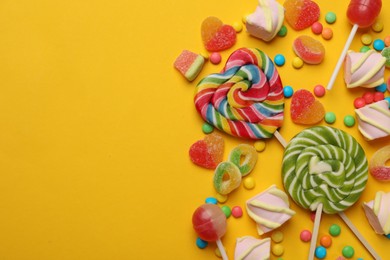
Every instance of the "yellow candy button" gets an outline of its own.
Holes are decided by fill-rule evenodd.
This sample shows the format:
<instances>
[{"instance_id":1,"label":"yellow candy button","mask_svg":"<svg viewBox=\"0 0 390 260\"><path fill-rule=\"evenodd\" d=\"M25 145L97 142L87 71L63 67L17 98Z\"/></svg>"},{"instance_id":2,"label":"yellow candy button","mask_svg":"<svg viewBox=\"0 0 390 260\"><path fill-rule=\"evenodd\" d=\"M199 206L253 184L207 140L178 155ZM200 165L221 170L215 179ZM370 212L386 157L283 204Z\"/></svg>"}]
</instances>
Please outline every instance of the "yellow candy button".
<instances>
[{"instance_id":1,"label":"yellow candy button","mask_svg":"<svg viewBox=\"0 0 390 260\"><path fill-rule=\"evenodd\" d=\"M254 146L257 152L261 152L264 151L266 145L264 141L256 141L254 144Z\"/></svg>"},{"instance_id":2,"label":"yellow candy button","mask_svg":"<svg viewBox=\"0 0 390 260\"><path fill-rule=\"evenodd\" d=\"M298 57L295 57L292 62L293 67L297 69L300 69L303 65L304 64L302 59Z\"/></svg>"}]
</instances>

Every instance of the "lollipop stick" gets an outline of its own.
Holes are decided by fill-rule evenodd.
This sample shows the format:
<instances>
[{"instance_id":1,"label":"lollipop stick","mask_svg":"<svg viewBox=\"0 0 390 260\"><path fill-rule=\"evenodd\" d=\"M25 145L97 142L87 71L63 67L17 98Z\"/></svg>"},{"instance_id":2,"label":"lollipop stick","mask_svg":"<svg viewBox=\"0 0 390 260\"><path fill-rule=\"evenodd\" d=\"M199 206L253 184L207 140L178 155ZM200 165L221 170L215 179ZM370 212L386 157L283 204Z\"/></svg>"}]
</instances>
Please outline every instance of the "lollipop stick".
<instances>
[{"instance_id":1,"label":"lollipop stick","mask_svg":"<svg viewBox=\"0 0 390 260\"><path fill-rule=\"evenodd\" d=\"M275 131L274 134L275 137L280 143L285 149L287 145L287 142L285 140L278 131Z\"/></svg>"},{"instance_id":2,"label":"lollipop stick","mask_svg":"<svg viewBox=\"0 0 390 260\"><path fill-rule=\"evenodd\" d=\"M223 260L228 260L228 258L226 252L222 243L220 239L219 238L216 242L216 243L221 254Z\"/></svg>"},{"instance_id":3,"label":"lollipop stick","mask_svg":"<svg viewBox=\"0 0 390 260\"><path fill-rule=\"evenodd\" d=\"M373 257L377 260L379 259L380 260L381 258L378 254L371 246L368 242L361 234L358 230L349 219L345 214L344 212L343 212L338 213L338 214L351 230L360 241L366 248Z\"/></svg>"},{"instance_id":4,"label":"lollipop stick","mask_svg":"<svg viewBox=\"0 0 390 260\"><path fill-rule=\"evenodd\" d=\"M309 256L308 260L313 260L314 258L316 245L318 234L321 218L322 213L323 205L321 202L317 207L314 222L314 226L313 228L311 241L310 245Z\"/></svg>"},{"instance_id":5,"label":"lollipop stick","mask_svg":"<svg viewBox=\"0 0 390 260\"><path fill-rule=\"evenodd\" d=\"M347 52L358 29L358 25L356 23L352 28L348 38L346 42L343 50L340 56L332 75L329 82L327 86L327 89L330 90L333 86L336 78L343 62L345 58Z\"/></svg>"}]
</instances>

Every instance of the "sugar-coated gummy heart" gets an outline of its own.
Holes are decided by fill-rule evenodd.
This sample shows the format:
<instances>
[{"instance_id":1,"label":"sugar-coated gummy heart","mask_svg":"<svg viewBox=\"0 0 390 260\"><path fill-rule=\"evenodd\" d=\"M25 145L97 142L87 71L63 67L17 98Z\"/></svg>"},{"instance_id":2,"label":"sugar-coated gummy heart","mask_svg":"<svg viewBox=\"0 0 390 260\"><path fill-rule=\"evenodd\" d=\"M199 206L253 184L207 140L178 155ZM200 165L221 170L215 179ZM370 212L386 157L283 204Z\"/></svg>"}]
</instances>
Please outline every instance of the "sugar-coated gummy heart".
<instances>
[{"instance_id":1,"label":"sugar-coated gummy heart","mask_svg":"<svg viewBox=\"0 0 390 260\"><path fill-rule=\"evenodd\" d=\"M374 153L370 161L369 170L372 176L378 180L383 181L390 181L390 166L386 166L386 162L390 159L390 145L387 145Z\"/></svg>"},{"instance_id":2,"label":"sugar-coated gummy heart","mask_svg":"<svg viewBox=\"0 0 390 260\"><path fill-rule=\"evenodd\" d=\"M222 26L223 24L221 20L216 17L208 17L202 22L201 29L201 34L203 43L205 44L210 41Z\"/></svg>"},{"instance_id":3,"label":"sugar-coated gummy heart","mask_svg":"<svg viewBox=\"0 0 390 260\"><path fill-rule=\"evenodd\" d=\"M297 124L301 124L310 125L315 124L319 122L323 119L325 114L325 110L323 106L319 101L315 99L314 95L309 91L302 89L297 91L296 91L292 97L291 106L290 110L292 121Z\"/></svg>"},{"instance_id":4,"label":"sugar-coated gummy heart","mask_svg":"<svg viewBox=\"0 0 390 260\"><path fill-rule=\"evenodd\" d=\"M206 143L208 147L213 161L217 164L218 164L223 161L224 145L224 141L221 135L220 135L216 133L212 133L206 136L205 136L204 140Z\"/></svg>"},{"instance_id":5,"label":"sugar-coated gummy heart","mask_svg":"<svg viewBox=\"0 0 390 260\"><path fill-rule=\"evenodd\" d=\"M321 42L318 41L311 37L306 35L303 35L296 38L293 43L293 49L297 56L299 56L305 63L312 64L318 64L322 62L324 58L325 54L325 49Z\"/></svg>"},{"instance_id":6,"label":"sugar-coated gummy heart","mask_svg":"<svg viewBox=\"0 0 390 260\"><path fill-rule=\"evenodd\" d=\"M223 24L222 21L215 17L207 17L202 23L201 28L201 32L202 40L206 49L210 51L216 52L228 49L234 45L236 41L236 32L232 26Z\"/></svg>"},{"instance_id":7,"label":"sugar-coated gummy heart","mask_svg":"<svg viewBox=\"0 0 390 260\"><path fill-rule=\"evenodd\" d=\"M202 69L204 64L205 59L202 55L198 54L192 52L187 50L183 50L182 52L177 58L174 63L174 67L189 81L193 81L195 79Z\"/></svg>"},{"instance_id":8,"label":"sugar-coated gummy heart","mask_svg":"<svg viewBox=\"0 0 390 260\"><path fill-rule=\"evenodd\" d=\"M223 158L224 146L224 141L222 137L215 133L211 133L213 134L208 135L202 140L197 141L190 147L189 154L191 161L197 165L209 169L215 169L220 162L221 162Z\"/></svg>"},{"instance_id":9,"label":"sugar-coated gummy heart","mask_svg":"<svg viewBox=\"0 0 390 260\"><path fill-rule=\"evenodd\" d=\"M286 10L285 14L285 18L292 28L296 30L302 30L311 26L314 22L318 21L320 13L320 9L318 5L314 2L310 0L286 0L284 4L285 10Z\"/></svg>"}]
</instances>

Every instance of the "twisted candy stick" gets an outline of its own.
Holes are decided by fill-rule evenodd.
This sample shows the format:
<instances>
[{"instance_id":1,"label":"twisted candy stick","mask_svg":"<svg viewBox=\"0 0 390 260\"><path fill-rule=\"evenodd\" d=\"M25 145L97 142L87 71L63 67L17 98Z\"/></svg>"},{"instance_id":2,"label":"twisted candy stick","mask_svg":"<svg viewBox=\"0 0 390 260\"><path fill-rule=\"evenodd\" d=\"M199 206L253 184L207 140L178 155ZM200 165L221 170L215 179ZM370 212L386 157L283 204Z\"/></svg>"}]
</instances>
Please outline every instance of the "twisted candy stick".
<instances>
[{"instance_id":1,"label":"twisted candy stick","mask_svg":"<svg viewBox=\"0 0 390 260\"><path fill-rule=\"evenodd\" d=\"M359 198L365 187L368 177L368 164L363 150L359 143L350 135L343 131L331 127L317 126L305 130L294 137L286 147L282 164L282 177L285 188L297 204L306 209L316 210L313 232L310 248L309 259L314 259L314 253L322 210L326 213L338 213L339 215L350 228L375 259L380 259L380 257L343 212L346 209L354 204Z\"/></svg>"},{"instance_id":2,"label":"twisted candy stick","mask_svg":"<svg viewBox=\"0 0 390 260\"><path fill-rule=\"evenodd\" d=\"M284 100L282 83L278 73L271 59L260 50L252 48L241 48L232 53L228 59L226 64L221 73L212 74L206 77L199 82L196 88L194 100L197 111L200 113L203 119L217 128L227 133L235 136L254 139L271 138L276 130L281 126L283 122Z\"/></svg>"}]
</instances>

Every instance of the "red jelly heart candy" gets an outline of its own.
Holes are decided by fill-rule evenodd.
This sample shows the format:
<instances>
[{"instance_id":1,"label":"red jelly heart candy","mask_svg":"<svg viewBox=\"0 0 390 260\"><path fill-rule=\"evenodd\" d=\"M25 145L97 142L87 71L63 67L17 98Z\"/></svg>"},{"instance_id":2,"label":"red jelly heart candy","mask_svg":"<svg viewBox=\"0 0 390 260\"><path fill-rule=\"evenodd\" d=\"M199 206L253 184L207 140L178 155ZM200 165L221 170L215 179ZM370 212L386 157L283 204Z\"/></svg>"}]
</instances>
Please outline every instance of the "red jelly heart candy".
<instances>
[{"instance_id":1,"label":"red jelly heart candy","mask_svg":"<svg viewBox=\"0 0 390 260\"><path fill-rule=\"evenodd\" d=\"M324 118L325 112L323 105L317 100L315 98L311 92L303 89L295 92L292 98L290 110L291 117L293 122L297 124L303 124L308 125L315 124L319 122Z\"/></svg>"},{"instance_id":2,"label":"red jelly heart candy","mask_svg":"<svg viewBox=\"0 0 390 260\"><path fill-rule=\"evenodd\" d=\"M205 136L204 140L200 140L194 143L190 148L189 153L191 161L197 165L209 169L215 169L220 162L222 162L224 149L224 141L222 137L215 133Z\"/></svg>"},{"instance_id":3,"label":"red jelly heart candy","mask_svg":"<svg viewBox=\"0 0 390 260\"><path fill-rule=\"evenodd\" d=\"M318 5L314 2L310 0L286 0L284 4L285 10L285 18L292 28L296 30L302 30L311 26L314 22L318 21L320 14L320 9Z\"/></svg>"},{"instance_id":4,"label":"red jelly heart candy","mask_svg":"<svg viewBox=\"0 0 390 260\"><path fill-rule=\"evenodd\" d=\"M228 25L224 25L218 18L214 17L207 17L203 22L201 27L201 31L202 39L206 49L210 51L216 52L228 49L234 45L236 41L236 32L232 26Z\"/></svg>"}]
</instances>

